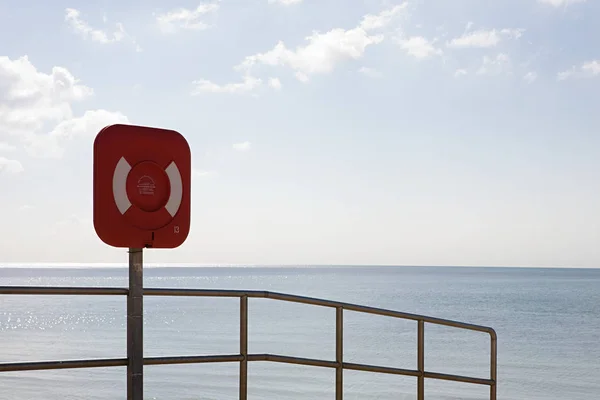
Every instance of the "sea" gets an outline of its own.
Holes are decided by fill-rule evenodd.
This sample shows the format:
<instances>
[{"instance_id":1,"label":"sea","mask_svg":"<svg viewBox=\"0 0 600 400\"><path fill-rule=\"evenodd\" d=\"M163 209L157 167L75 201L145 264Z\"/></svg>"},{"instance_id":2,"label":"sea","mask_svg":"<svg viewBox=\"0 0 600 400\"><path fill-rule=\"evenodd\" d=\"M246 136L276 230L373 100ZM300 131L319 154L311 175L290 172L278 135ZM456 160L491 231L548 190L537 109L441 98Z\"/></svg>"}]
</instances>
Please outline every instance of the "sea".
<instances>
[{"instance_id":1,"label":"sea","mask_svg":"<svg viewBox=\"0 0 600 400\"><path fill-rule=\"evenodd\" d=\"M267 290L353 303L454 320L493 327L498 333L498 400L600 400L600 269L474 268L440 267L205 267L147 267L144 271L144 287ZM0 295L0 362L45 361L49 360L126 357L126 300L124 296L34 296ZM144 356L239 354L239 299L226 298L144 297ZM264 299L249 299L249 352L335 360L335 311L331 309ZM0 400L109 400L126 398L126 367L0 373ZM352 312L344 312L344 359L348 362L417 369L417 326L416 322ZM219 400L238 399L239 363L151 366L144 367L144 399ZM333 369L261 362L248 363L248 399L335 399L335 373ZM425 369L429 371L489 378L490 340L487 334L425 324ZM0 268L0 286L13 285L127 287L127 268L70 267L66 268ZM416 378L354 371L344 371L344 399L416 399ZM489 389L485 386L425 379L425 399L489 399Z\"/></svg>"}]
</instances>

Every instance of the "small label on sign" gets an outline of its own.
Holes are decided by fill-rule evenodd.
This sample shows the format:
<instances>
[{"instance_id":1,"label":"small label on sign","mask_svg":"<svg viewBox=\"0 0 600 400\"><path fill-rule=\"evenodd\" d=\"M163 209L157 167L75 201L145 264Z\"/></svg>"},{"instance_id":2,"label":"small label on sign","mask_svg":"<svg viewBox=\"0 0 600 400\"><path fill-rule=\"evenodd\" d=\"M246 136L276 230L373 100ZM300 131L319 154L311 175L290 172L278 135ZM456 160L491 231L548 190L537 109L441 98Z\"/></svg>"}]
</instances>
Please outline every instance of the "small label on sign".
<instances>
[{"instance_id":1,"label":"small label on sign","mask_svg":"<svg viewBox=\"0 0 600 400\"><path fill-rule=\"evenodd\" d=\"M137 186L140 195L145 195L154 196L156 187L154 180L150 177L146 175L143 175L138 181Z\"/></svg>"},{"instance_id":2,"label":"small label on sign","mask_svg":"<svg viewBox=\"0 0 600 400\"><path fill-rule=\"evenodd\" d=\"M174 228L174 232L175 234L179 234L180 232L180 228L179 226L175 226Z\"/></svg>"}]
</instances>

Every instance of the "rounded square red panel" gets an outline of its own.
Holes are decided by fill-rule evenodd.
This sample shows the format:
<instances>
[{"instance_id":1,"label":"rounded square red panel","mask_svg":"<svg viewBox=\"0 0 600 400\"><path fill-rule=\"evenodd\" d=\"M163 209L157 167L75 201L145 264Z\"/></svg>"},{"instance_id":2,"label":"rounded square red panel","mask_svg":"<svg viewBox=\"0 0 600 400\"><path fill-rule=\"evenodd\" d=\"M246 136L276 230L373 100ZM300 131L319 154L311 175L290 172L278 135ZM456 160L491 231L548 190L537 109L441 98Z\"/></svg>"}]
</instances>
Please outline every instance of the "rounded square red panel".
<instances>
[{"instance_id":1,"label":"rounded square red panel","mask_svg":"<svg viewBox=\"0 0 600 400\"><path fill-rule=\"evenodd\" d=\"M190 230L191 186L191 155L189 146L185 138L178 132L171 130L120 124L116 124L104 128L98 133L94 142L93 161L93 215L95 231L103 242L114 247L135 248L149 247L156 248L174 248L180 246L186 239Z\"/></svg>"}]
</instances>

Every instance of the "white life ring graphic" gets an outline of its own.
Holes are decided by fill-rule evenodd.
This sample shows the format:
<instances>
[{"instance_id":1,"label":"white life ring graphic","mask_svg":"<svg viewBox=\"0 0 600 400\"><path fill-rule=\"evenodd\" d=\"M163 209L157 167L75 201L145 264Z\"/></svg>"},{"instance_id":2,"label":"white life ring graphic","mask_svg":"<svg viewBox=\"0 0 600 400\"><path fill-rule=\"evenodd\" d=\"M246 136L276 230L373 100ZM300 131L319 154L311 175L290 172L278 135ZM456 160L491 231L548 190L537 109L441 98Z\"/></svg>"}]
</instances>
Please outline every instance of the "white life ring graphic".
<instances>
[{"instance_id":1,"label":"white life ring graphic","mask_svg":"<svg viewBox=\"0 0 600 400\"><path fill-rule=\"evenodd\" d=\"M122 215L126 213L132 205L127 193L127 178L132 168L125 158L121 157L115 168L113 176L113 194L115 203L119 211ZM176 163L172 161L165 170L167 176L170 184L170 195L164 207L171 217L175 216L181 204L183 195L183 185L181 175Z\"/></svg>"}]
</instances>

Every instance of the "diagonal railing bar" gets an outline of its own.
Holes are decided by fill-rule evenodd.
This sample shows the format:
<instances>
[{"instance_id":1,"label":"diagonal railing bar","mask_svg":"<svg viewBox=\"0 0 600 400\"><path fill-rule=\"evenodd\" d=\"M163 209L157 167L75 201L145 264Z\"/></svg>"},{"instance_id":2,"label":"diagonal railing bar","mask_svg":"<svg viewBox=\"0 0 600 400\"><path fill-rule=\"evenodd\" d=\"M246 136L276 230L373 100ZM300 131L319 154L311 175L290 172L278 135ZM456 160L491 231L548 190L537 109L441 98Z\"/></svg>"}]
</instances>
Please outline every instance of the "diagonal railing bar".
<instances>
[{"instance_id":1,"label":"diagonal railing bar","mask_svg":"<svg viewBox=\"0 0 600 400\"><path fill-rule=\"evenodd\" d=\"M178 297L184 296L197 297L232 297L265 298L305 304L336 308L340 307L348 311L354 311L403 319L418 321L476 331L484 332L495 336L494 328L450 320L403 312L354 304L309 297L267 291L247 290L192 289L150 288L144 288L144 296L155 296ZM93 287L47 287L17 286L0 286L0 295L127 295L129 290L125 288Z\"/></svg>"},{"instance_id":2,"label":"diagonal railing bar","mask_svg":"<svg viewBox=\"0 0 600 400\"><path fill-rule=\"evenodd\" d=\"M259 361L329 368L336 369L335 388L337 400L343 400L343 370L350 370L417 377L417 400L425 400L424 379L442 380L490 386L490 400L497 400L497 335L493 328L450 320L347 303L266 291L244 290L176 289L146 288L142 290L144 296L195 297L227 297L240 299L240 354L161 357L143 357L143 365L194 364L235 362L239 363L239 400L247 400L247 363ZM335 340L336 344L335 361L314 359L272 354L248 354L248 298L262 298L332 308L336 309L336 325ZM343 311L350 311L416 321L417 325L417 370L343 362ZM425 345L425 323L427 323L486 333L490 335L490 378L486 379L427 371L424 364ZM113 359L102 359L0 363L0 372L128 366L129 358L117 358ZM86 287L42 287L20 286L0 286L0 295L128 295L130 290L122 288Z\"/></svg>"}]
</instances>

